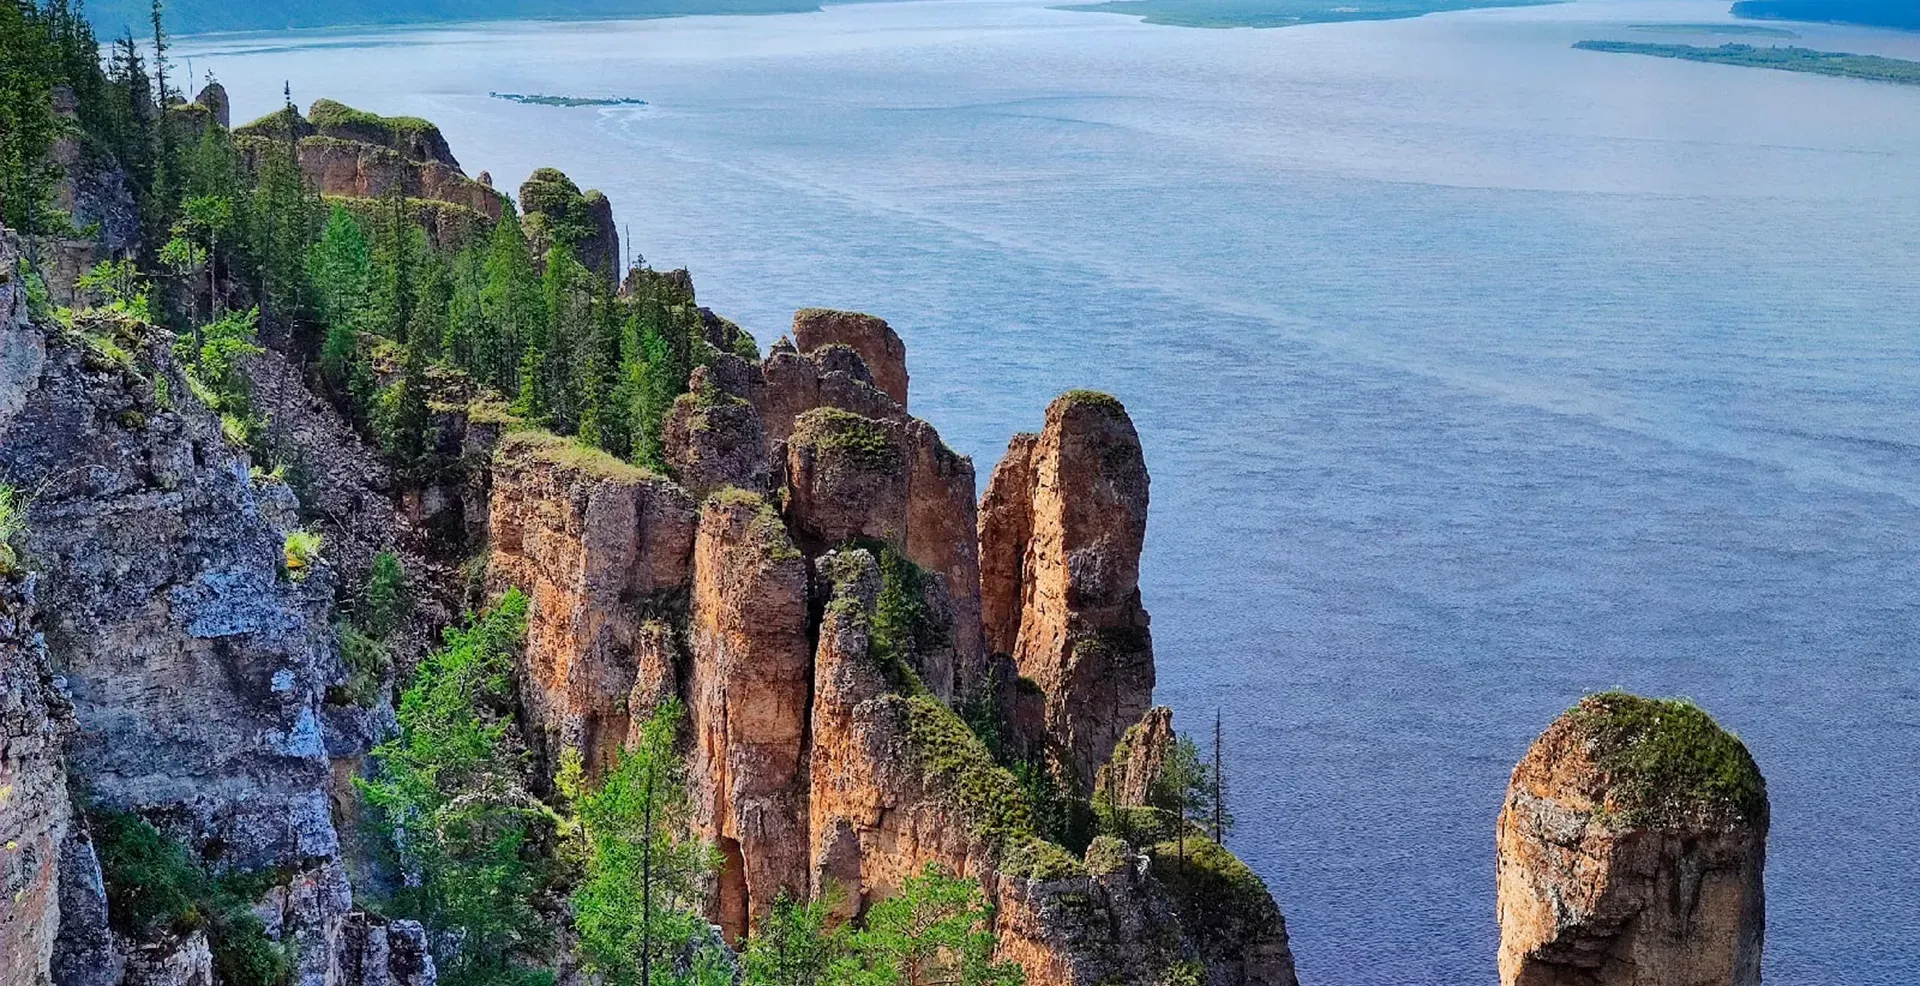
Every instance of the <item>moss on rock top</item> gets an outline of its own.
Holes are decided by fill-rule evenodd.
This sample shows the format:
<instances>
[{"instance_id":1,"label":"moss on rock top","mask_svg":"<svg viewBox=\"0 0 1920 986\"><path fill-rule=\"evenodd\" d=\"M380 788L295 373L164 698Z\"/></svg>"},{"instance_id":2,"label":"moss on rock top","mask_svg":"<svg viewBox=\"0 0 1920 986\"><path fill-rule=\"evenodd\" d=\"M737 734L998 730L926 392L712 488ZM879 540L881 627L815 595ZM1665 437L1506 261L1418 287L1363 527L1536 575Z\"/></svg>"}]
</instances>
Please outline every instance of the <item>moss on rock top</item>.
<instances>
[{"instance_id":1,"label":"moss on rock top","mask_svg":"<svg viewBox=\"0 0 1920 986\"><path fill-rule=\"evenodd\" d=\"M806 412L797 418L791 440L794 444L843 452L851 461L865 468L884 469L895 467L903 461L904 453L891 432L883 423L838 408L824 407Z\"/></svg>"},{"instance_id":2,"label":"moss on rock top","mask_svg":"<svg viewBox=\"0 0 1920 986\"><path fill-rule=\"evenodd\" d=\"M1628 825L1677 825L1700 821L1766 824L1769 811L1765 781L1744 744L1693 703L1680 699L1652 699L1616 691L1589 696L1566 714L1567 723L1588 737L1597 764L1608 776L1610 797Z\"/></svg>"}]
</instances>

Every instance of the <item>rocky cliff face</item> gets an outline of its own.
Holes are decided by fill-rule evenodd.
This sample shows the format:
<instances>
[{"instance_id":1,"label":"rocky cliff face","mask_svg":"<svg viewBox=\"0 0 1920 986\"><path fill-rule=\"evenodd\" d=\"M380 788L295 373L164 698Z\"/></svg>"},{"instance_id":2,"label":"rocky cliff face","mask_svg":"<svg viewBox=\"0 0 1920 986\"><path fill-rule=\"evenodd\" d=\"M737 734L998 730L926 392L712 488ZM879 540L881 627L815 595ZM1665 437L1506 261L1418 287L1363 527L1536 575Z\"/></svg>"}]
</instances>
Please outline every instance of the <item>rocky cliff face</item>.
<instances>
[{"instance_id":1,"label":"rocky cliff face","mask_svg":"<svg viewBox=\"0 0 1920 986\"><path fill-rule=\"evenodd\" d=\"M530 598L527 638L522 657L522 696L542 750L551 764L564 748L578 749L592 775L607 767L625 742L629 720L627 705L647 642L644 626L680 605L671 597L689 584L696 520L694 502L677 485L600 453L588 452L562 439L525 431L505 438L495 455L490 506L491 554L489 577L498 590L517 585Z\"/></svg>"},{"instance_id":2,"label":"rocky cliff face","mask_svg":"<svg viewBox=\"0 0 1920 986\"><path fill-rule=\"evenodd\" d=\"M813 308L797 311L793 323L793 341L801 352L811 352L830 345L845 345L857 353L871 373L875 385L903 409L907 407L909 378L904 344L896 333L884 320L862 313Z\"/></svg>"},{"instance_id":3,"label":"rocky cliff face","mask_svg":"<svg viewBox=\"0 0 1920 986\"><path fill-rule=\"evenodd\" d=\"M812 312L796 320L803 346L782 342L758 365L725 354L711 359L666 421L665 452L678 484L605 463L561 440L510 437L494 456L492 582L518 585L533 597L527 657L530 714L559 741L608 749L613 741L569 724L638 715L675 692L688 705L694 820L724 858L710 914L737 941L781 892L837 894L845 914L855 913L931 863L980 880L999 907L1002 948L1041 986L1163 982L1187 969L1216 986L1293 983L1284 922L1259 881L1225 850L1192 848L1192 866L1144 842L1083 860L1038 835L1025 792L949 704L996 693L981 625L983 543L1004 601L1004 636L1052 688L1032 728L1040 748L1059 737L1064 761L1097 765L1145 710L1153 679L1136 579L1147 492L1138 440L1115 400L1071 394L1050 408L1046 433L1021 442L995 479L991 520L976 523L972 466L881 388L857 345L875 349L904 387L904 356L885 322L847 313ZM1115 776L1143 791L1172 733L1165 710L1141 723ZM689 548L684 529L681 484L705 496ZM685 581L684 612L637 602ZM634 497L676 504L665 528Z\"/></svg>"},{"instance_id":4,"label":"rocky cliff face","mask_svg":"<svg viewBox=\"0 0 1920 986\"><path fill-rule=\"evenodd\" d=\"M1744 747L1693 706L1611 693L1588 698L1548 727L1515 769L1498 826L1498 885L1501 981L1511 986L1748 986L1759 983L1764 926L1763 867L1769 816L1764 782Z\"/></svg>"},{"instance_id":5,"label":"rocky cliff face","mask_svg":"<svg viewBox=\"0 0 1920 986\"><path fill-rule=\"evenodd\" d=\"M168 335L120 316L84 315L69 328L40 324L22 310L11 241L0 234L0 348L10 357L0 394L0 480L28 492L25 532L14 539L21 565L40 572L38 629L72 699L72 731L65 744L66 761L94 806L136 813L187 845L213 872L265 874L268 884L256 908L273 936L297 944L302 986L339 983L332 953L351 900L328 801L333 778L324 731L326 688L346 678L334 641L330 571L323 565L292 573L284 566L283 537L296 518L291 494L283 485L251 476L246 453L233 449L174 364ZM23 687L8 729L8 760L18 754L37 801L0 800L0 830L18 830L34 846L35 860L20 888L35 916L5 921L10 962L25 957L24 982L52 979L66 986L206 981L207 941L122 941L108 926L107 900L88 836L53 775L40 768L55 717L35 710ZM8 693L36 675L18 605L9 606ZM48 900L58 900L59 937L50 955L44 940ZM60 704L40 672L41 698ZM56 888L44 878L57 858Z\"/></svg>"},{"instance_id":6,"label":"rocky cliff face","mask_svg":"<svg viewBox=\"0 0 1920 986\"><path fill-rule=\"evenodd\" d=\"M745 936L748 921L764 916L781 890L797 895L805 889L806 799L803 760L811 669L809 657L806 564L772 507L758 496L735 490L713 495L704 505L694 553L694 581L690 606L692 659L686 687L693 739L692 792L696 824L723 854L716 910L730 941Z\"/></svg>"},{"instance_id":7,"label":"rocky cliff face","mask_svg":"<svg viewBox=\"0 0 1920 986\"><path fill-rule=\"evenodd\" d=\"M47 983L60 921L59 894L60 855L72 821L61 743L71 724L71 710L62 689L57 684L35 627L31 580L10 574L0 575L0 896L8 905L0 914L0 983L42 986Z\"/></svg>"},{"instance_id":8,"label":"rocky cliff face","mask_svg":"<svg viewBox=\"0 0 1920 986\"><path fill-rule=\"evenodd\" d=\"M1149 706L1154 676L1148 616L1140 601L1138 578L1148 502L1148 478L1138 437L1122 405L1107 395L1071 391L1048 406L1045 429L1037 436L1017 436L991 479L980 517L982 604L990 647L1011 656L1020 673L1044 695L1047 744L1065 775L1087 791L1123 733Z\"/></svg>"}]
</instances>

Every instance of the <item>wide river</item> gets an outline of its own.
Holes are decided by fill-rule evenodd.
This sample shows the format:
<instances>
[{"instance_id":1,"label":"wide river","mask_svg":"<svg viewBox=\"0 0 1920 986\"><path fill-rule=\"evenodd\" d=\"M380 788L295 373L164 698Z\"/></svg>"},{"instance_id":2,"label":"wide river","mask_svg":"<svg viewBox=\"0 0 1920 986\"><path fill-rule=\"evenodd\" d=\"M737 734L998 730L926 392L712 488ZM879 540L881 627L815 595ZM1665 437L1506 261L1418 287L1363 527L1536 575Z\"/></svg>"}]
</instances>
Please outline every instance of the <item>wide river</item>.
<instances>
[{"instance_id":1,"label":"wide river","mask_svg":"<svg viewBox=\"0 0 1920 986\"><path fill-rule=\"evenodd\" d=\"M463 165L509 189L544 164L609 193L632 244L656 266L690 266L702 300L772 343L798 306L856 307L888 317L909 343L914 406L987 476L1013 431L1037 429L1050 396L1083 385L1117 393L1139 423L1154 483L1143 592L1154 619L1160 699L1198 733L1222 710L1237 827L1230 842L1266 879L1286 912L1303 980L1318 986L1445 986L1495 982L1494 823L1511 767L1543 727L1584 693L1614 687L1697 700L1748 743L1770 782L1767 979L1796 986L1920 982L1920 89L1569 49L1582 37L1687 41L1629 25L1726 20L1726 2L1611 0L1267 31L1171 29L1020 0L943 0L834 7L813 14L187 39L177 54L228 85L240 120L279 106L283 79L303 106L318 96L440 123ZM1920 57L1920 35L1800 26L1803 46ZM636 109L550 108L489 99L488 91L641 97Z\"/></svg>"}]
</instances>

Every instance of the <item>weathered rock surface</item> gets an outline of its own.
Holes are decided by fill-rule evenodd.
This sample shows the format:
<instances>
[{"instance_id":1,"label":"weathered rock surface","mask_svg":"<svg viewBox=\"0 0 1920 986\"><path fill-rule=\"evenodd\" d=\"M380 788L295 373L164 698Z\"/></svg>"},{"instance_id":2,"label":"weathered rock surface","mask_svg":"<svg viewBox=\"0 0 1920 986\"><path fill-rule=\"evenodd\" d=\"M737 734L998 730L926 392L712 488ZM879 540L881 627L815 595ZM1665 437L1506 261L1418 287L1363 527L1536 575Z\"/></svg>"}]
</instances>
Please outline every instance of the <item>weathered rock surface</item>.
<instances>
[{"instance_id":1,"label":"weathered rock surface","mask_svg":"<svg viewBox=\"0 0 1920 986\"><path fill-rule=\"evenodd\" d=\"M898 335L884 320L863 313L811 308L796 312L793 324L793 339L800 352L809 353L829 345L845 345L857 352L871 373L876 386L904 410L908 405L908 378L905 347Z\"/></svg>"},{"instance_id":2,"label":"weathered rock surface","mask_svg":"<svg viewBox=\"0 0 1920 986\"><path fill-rule=\"evenodd\" d=\"M1148 708L1155 680L1148 617L1140 601L1138 578L1148 507L1148 478L1138 437L1121 403L1104 394L1071 391L1048 406L1044 431L1038 437L1015 436L1007 458L994 472L980 517L983 610L991 647L1007 647L1019 671L1044 693L1049 744L1066 775L1090 791L1095 769L1106 761L1122 733Z\"/></svg>"},{"instance_id":3,"label":"weathered rock surface","mask_svg":"<svg viewBox=\"0 0 1920 986\"><path fill-rule=\"evenodd\" d=\"M63 692L55 680L33 623L32 580L16 576L0 564L0 902L0 983L39 986L50 982L50 966L60 925L60 859L72 819L61 747L64 734L71 728L71 711Z\"/></svg>"},{"instance_id":4,"label":"weathered rock surface","mask_svg":"<svg viewBox=\"0 0 1920 986\"><path fill-rule=\"evenodd\" d=\"M540 168L519 188L519 203L529 241L538 257L542 257L556 243L565 243L582 266L602 276L609 287L619 283L621 258L617 231L613 224L610 201L598 190L581 191L569 177L556 169Z\"/></svg>"},{"instance_id":5,"label":"weathered rock surface","mask_svg":"<svg viewBox=\"0 0 1920 986\"><path fill-rule=\"evenodd\" d=\"M901 406L874 386L870 371L856 353L844 346L830 346L803 356L783 342L774 344L761 368L762 382L745 395L756 404L769 442L783 442L791 436L796 420L806 412L820 408L835 408L868 418L891 419L905 415Z\"/></svg>"},{"instance_id":6,"label":"weathered rock surface","mask_svg":"<svg viewBox=\"0 0 1920 986\"><path fill-rule=\"evenodd\" d=\"M426 931L418 922L404 920L388 921L369 914L356 913L343 920L335 945L334 958L339 982L362 986L431 986L438 981Z\"/></svg>"},{"instance_id":7,"label":"weathered rock surface","mask_svg":"<svg viewBox=\"0 0 1920 986\"><path fill-rule=\"evenodd\" d=\"M811 676L806 561L790 539L776 511L761 498L735 489L710 496L703 507L694 552L690 621L692 660L686 687L690 731L694 738L690 774L696 828L719 847L723 856L715 912L729 939L738 940L751 920L767 913L781 889L800 894L807 888L807 816L803 757Z\"/></svg>"},{"instance_id":8,"label":"weathered rock surface","mask_svg":"<svg viewBox=\"0 0 1920 986\"><path fill-rule=\"evenodd\" d=\"M495 454L492 484L490 581L496 593L517 585L529 598L527 639L522 658L522 698L549 763L565 748L577 748L593 775L607 766L625 743L629 721L628 696L635 686L645 619L671 610L673 594L685 588L690 578L696 518L693 501L670 481L562 439L521 432L503 440Z\"/></svg>"},{"instance_id":9,"label":"weathered rock surface","mask_svg":"<svg viewBox=\"0 0 1920 986\"><path fill-rule=\"evenodd\" d=\"M1159 781L1176 740L1171 709L1161 705L1151 709L1123 735L1110 760L1099 769L1094 792L1098 803L1125 806L1148 806L1154 788Z\"/></svg>"},{"instance_id":10,"label":"weathered rock surface","mask_svg":"<svg viewBox=\"0 0 1920 986\"><path fill-rule=\"evenodd\" d=\"M905 549L909 496L907 452L891 424L833 408L820 408L801 414L787 443L786 517L804 547L814 553L859 537L883 541Z\"/></svg>"},{"instance_id":11,"label":"weathered rock surface","mask_svg":"<svg viewBox=\"0 0 1920 986\"><path fill-rule=\"evenodd\" d=\"M1588 697L1550 726L1516 767L1498 825L1498 902L1501 931L1500 972L1506 986L1752 986L1759 983L1764 930L1763 872L1768 820L1765 784L1744 747L1692 706L1613 693Z\"/></svg>"},{"instance_id":12,"label":"weathered rock surface","mask_svg":"<svg viewBox=\"0 0 1920 986\"><path fill-rule=\"evenodd\" d=\"M695 370L690 392L677 398L663 426L662 444L665 458L681 485L697 496L730 486L758 492L769 489L768 449L758 412L750 401L730 392L714 382L708 366Z\"/></svg>"},{"instance_id":13,"label":"weathered rock surface","mask_svg":"<svg viewBox=\"0 0 1920 986\"><path fill-rule=\"evenodd\" d=\"M105 361L65 337L48 337L46 365L0 434L0 479L33 491L23 548L45 576L43 591L50 648L67 673L80 727L70 752L101 803L151 813L199 848L218 847L222 864L242 868L294 866L337 851L326 800L327 768L319 721L321 692L342 675L330 625L330 577L323 568L299 582L281 572L283 532L269 523L271 494L250 481L246 457L229 447L212 416L185 404L173 410L159 402L150 376L166 378L176 403L190 401L190 389L172 368L167 339L123 325L100 324L87 331L116 332L146 372Z\"/></svg>"},{"instance_id":14,"label":"weathered rock surface","mask_svg":"<svg viewBox=\"0 0 1920 986\"><path fill-rule=\"evenodd\" d=\"M1295 978L1283 919L1257 877L1226 852L1194 838L1188 865L1144 856L1112 838L1097 840L1082 862L1035 835L1019 785L947 707L928 696L905 696L874 649L873 618L884 579L869 552L854 550L827 555L818 561L818 583L831 586L818 636L810 763L811 888L816 895L838 888L846 914L885 896L929 863L980 881L995 905L1001 957L1019 962L1032 986L1166 983L1181 968L1197 967L1200 980L1218 986L1293 986Z\"/></svg>"},{"instance_id":15,"label":"weathered rock surface","mask_svg":"<svg viewBox=\"0 0 1920 986\"><path fill-rule=\"evenodd\" d=\"M223 85L217 82L208 82L196 96L194 102L208 110L213 121L223 128L231 128L231 116L230 99Z\"/></svg>"}]
</instances>

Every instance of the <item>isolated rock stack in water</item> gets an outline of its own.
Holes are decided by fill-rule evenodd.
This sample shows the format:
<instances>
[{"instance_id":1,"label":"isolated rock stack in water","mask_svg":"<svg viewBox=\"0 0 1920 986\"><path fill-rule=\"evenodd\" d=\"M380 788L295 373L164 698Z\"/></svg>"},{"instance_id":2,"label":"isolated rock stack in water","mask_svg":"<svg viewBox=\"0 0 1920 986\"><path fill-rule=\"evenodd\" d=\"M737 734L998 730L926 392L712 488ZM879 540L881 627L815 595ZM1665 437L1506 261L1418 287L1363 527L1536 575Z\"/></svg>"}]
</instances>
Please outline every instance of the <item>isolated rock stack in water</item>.
<instances>
[{"instance_id":1,"label":"isolated rock stack in water","mask_svg":"<svg viewBox=\"0 0 1920 986\"><path fill-rule=\"evenodd\" d=\"M1754 986L1759 983L1764 927L1763 873L1769 811L1764 781L1743 745L1690 704L1611 693L1588 697L1547 729L1515 769L1498 827L1498 894L1501 931L1500 972L1506 986Z\"/></svg>"}]
</instances>

